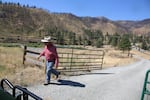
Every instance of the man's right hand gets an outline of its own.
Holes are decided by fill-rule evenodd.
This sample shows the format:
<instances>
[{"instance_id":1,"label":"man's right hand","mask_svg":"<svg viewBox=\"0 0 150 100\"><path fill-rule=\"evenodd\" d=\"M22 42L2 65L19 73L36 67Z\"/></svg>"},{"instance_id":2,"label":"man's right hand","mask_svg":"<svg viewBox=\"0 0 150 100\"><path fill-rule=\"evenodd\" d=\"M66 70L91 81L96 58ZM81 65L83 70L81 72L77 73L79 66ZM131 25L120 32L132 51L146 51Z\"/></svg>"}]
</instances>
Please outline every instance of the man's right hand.
<instances>
[{"instance_id":1,"label":"man's right hand","mask_svg":"<svg viewBox=\"0 0 150 100\"><path fill-rule=\"evenodd\" d=\"M39 61L40 57L40 56L38 56L37 58Z\"/></svg>"}]
</instances>

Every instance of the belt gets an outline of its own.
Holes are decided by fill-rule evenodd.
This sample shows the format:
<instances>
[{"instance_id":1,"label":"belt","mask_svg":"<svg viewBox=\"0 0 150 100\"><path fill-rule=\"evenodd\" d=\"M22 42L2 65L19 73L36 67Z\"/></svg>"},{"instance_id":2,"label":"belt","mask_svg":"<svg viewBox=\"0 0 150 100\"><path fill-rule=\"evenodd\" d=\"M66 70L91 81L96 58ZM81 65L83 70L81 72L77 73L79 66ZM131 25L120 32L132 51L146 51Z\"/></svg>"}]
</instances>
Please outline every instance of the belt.
<instances>
[{"instance_id":1,"label":"belt","mask_svg":"<svg viewBox=\"0 0 150 100\"><path fill-rule=\"evenodd\" d=\"M49 62L55 62L55 60L46 60Z\"/></svg>"}]
</instances>

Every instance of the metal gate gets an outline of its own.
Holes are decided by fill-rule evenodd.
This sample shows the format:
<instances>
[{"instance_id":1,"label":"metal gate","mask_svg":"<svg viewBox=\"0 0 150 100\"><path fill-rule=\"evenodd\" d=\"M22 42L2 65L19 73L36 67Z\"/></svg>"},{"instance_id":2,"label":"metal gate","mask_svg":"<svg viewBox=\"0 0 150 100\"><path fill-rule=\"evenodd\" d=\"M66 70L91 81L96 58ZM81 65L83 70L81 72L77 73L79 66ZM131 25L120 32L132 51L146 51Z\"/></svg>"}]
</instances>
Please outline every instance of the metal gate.
<instances>
[{"instance_id":1,"label":"metal gate","mask_svg":"<svg viewBox=\"0 0 150 100\"><path fill-rule=\"evenodd\" d=\"M87 71L99 69L102 69L104 55L104 51L100 50L83 49L78 49L68 48L62 48L64 49L63 51L58 49L59 58L60 62L59 67L61 68L58 70L63 71Z\"/></svg>"},{"instance_id":2,"label":"metal gate","mask_svg":"<svg viewBox=\"0 0 150 100\"><path fill-rule=\"evenodd\" d=\"M150 71L149 69L146 73L144 84L142 93L141 98L141 100L150 100L148 99L143 99L146 97L144 96L149 96L150 98L150 84L149 75Z\"/></svg>"}]
</instances>

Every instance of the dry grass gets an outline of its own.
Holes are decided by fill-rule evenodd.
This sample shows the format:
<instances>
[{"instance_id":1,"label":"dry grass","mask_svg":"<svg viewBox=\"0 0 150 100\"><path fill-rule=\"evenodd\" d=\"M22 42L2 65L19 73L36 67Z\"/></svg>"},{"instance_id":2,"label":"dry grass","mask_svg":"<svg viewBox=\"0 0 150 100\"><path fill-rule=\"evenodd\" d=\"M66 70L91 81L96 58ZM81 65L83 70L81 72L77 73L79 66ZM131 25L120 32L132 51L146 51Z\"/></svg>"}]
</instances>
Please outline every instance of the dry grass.
<instances>
[{"instance_id":1,"label":"dry grass","mask_svg":"<svg viewBox=\"0 0 150 100\"><path fill-rule=\"evenodd\" d=\"M26 65L27 66L22 65L23 50L21 48L13 47L0 47L0 62L1 60L0 67L0 79L5 78L6 78L12 82L12 83L17 84L24 86L36 84L41 84L39 83L44 82L45 78L44 68L40 68L36 66L32 66ZM113 67L118 66L124 65L137 61L137 59L130 57L128 57L127 53L122 53L122 51L116 50L110 47L107 47L102 49L105 51L104 63L103 68ZM150 59L149 52L144 52L146 53L139 52L135 50L131 51L132 52L130 53L134 55L139 55L146 59Z\"/></svg>"},{"instance_id":2,"label":"dry grass","mask_svg":"<svg viewBox=\"0 0 150 100\"><path fill-rule=\"evenodd\" d=\"M22 50L21 52L20 48L14 48L4 47L0 47L0 62L1 60L0 66L3 66L5 71L1 72L0 75L0 76L4 75L11 74L15 73L15 70L19 68L17 67L22 65L21 64L20 62L23 60L21 59L20 59L22 55Z\"/></svg>"},{"instance_id":3,"label":"dry grass","mask_svg":"<svg viewBox=\"0 0 150 100\"><path fill-rule=\"evenodd\" d=\"M132 52L132 54L141 56L143 58L150 60L150 52L148 51L140 52L136 50L132 50L131 54Z\"/></svg>"},{"instance_id":4,"label":"dry grass","mask_svg":"<svg viewBox=\"0 0 150 100\"><path fill-rule=\"evenodd\" d=\"M110 50L105 52L105 55L103 63L104 65L103 64L104 67L102 68L113 67L120 66L124 65L129 64L136 61L137 60L132 57L128 56L128 54L126 53L121 52L123 51L117 50L112 49Z\"/></svg>"},{"instance_id":5,"label":"dry grass","mask_svg":"<svg viewBox=\"0 0 150 100\"><path fill-rule=\"evenodd\" d=\"M130 52L130 56L128 56L128 52L124 52L124 54L122 51L118 50L116 50L110 47L107 47L103 50L105 50L104 65L103 65L104 67L102 68L113 67L120 66L129 64L137 61L138 59L132 57L132 56L137 55L145 59L148 59L149 61L150 57L150 52L146 51L142 52L137 50L131 50Z\"/></svg>"},{"instance_id":6,"label":"dry grass","mask_svg":"<svg viewBox=\"0 0 150 100\"><path fill-rule=\"evenodd\" d=\"M43 79L44 77L44 72L43 70L45 69L39 69L38 67L34 66L24 66L22 63L23 54L23 50L21 48L13 47L0 47L0 62L1 60L0 67L1 69L0 70L1 74L0 72L0 79L5 78L6 78L12 82L12 83L17 84L24 86L32 84L36 84L38 82L42 82L40 81L45 79Z\"/></svg>"}]
</instances>

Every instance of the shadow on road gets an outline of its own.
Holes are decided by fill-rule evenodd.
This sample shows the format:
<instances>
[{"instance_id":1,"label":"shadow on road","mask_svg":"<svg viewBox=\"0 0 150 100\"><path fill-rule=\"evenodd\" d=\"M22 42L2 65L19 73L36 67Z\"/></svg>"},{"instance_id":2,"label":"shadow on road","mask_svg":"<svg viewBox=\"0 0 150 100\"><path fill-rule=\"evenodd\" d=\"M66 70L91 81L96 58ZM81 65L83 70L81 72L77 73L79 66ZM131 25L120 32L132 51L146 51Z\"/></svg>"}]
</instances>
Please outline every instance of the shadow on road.
<instances>
[{"instance_id":1,"label":"shadow on road","mask_svg":"<svg viewBox=\"0 0 150 100\"><path fill-rule=\"evenodd\" d=\"M85 85L78 82L76 82L68 80L63 80L61 79L57 81L60 83L51 83L49 84L60 85L65 85L77 87L85 87Z\"/></svg>"},{"instance_id":2,"label":"shadow on road","mask_svg":"<svg viewBox=\"0 0 150 100\"><path fill-rule=\"evenodd\" d=\"M105 75L114 74L116 73L81 73L79 74L71 75L69 76L74 76L87 75Z\"/></svg>"}]
</instances>

